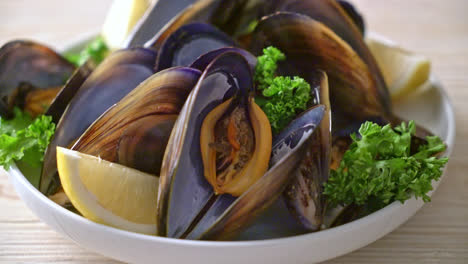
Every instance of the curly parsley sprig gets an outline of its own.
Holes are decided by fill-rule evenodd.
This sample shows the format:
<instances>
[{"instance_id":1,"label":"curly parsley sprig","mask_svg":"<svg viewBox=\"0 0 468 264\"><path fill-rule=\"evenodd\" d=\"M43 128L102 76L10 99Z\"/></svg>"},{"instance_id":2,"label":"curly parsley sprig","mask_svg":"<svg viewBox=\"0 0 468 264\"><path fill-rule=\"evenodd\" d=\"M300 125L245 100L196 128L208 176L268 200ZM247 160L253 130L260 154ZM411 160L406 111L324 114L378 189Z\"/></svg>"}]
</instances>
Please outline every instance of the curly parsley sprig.
<instances>
[{"instance_id":1,"label":"curly parsley sprig","mask_svg":"<svg viewBox=\"0 0 468 264\"><path fill-rule=\"evenodd\" d=\"M259 56L255 71L254 78L257 84L257 89L261 91L261 95L256 97L256 101L265 113L269 120L274 133L278 133L280 131L302 111L306 109L311 97L311 87L304 79L297 76L292 77L276 76L277 64L278 62L286 59L286 56L277 48L271 46L263 49L263 55Z\"/></svg>"},{"instance_id":2,"label":"curly parsley sprig","mask_svg":"<svg viewBox=\"0 0 468 264\"><path fill-rule=\"evenodd\" d=\"M90 58L97 64L101 63L109 53L109 49L106 44L102 37L97 37L84 48L81 52L73 53L69 53L65 54L65 58L69 61L77 66L80 66L86 62Z\"/></svg>"},{"instance_id":3,"label":"curly parsley sprig","mask_svg":"<svg viewBox=\"0 0 468 264\"><path fill-rule=\"evenodd\" d=\"M23 112L19 108L14 108L14 118L10 120L6 120L0 117L0 165L7 169L15 162L20 162L20 164L30 168L41 168L44 153L55 131L55 125L52 121L52 117L42 115L33 120L28 114ZM33 175L34 178L29 178L32 184L37 186L38 182L37 175Z\"/></svg>"},{"instance_id":4,"label":"curly parsley sprig","mask_svg":"<svg viewBox=\"0 0 468 264\"><path fill-rule=\"evenodd\" d=\"M403 202L412 197L420 197L426 202L430 201L430 197L426 194L432 189L432 181L439 179L442 174L442 169L447 162L449 158L439 158L432 156L444 151L446 147L442 140L436 136L430 136L426 138L427 144L421 146L413 156L410 152L411 144L411 138L415 131L414 121L410 121L407 126L404 122L393 130L389 124L382 127L371 122L364 123L359 130L360 137L351 135L353 142L344 156L337 171L332 170L329 180L325 185L324 193L332 205L342 204L343 205L353 204L361 205L369 202L383 206L395 201Z\"/></svg>"}]
</instances>

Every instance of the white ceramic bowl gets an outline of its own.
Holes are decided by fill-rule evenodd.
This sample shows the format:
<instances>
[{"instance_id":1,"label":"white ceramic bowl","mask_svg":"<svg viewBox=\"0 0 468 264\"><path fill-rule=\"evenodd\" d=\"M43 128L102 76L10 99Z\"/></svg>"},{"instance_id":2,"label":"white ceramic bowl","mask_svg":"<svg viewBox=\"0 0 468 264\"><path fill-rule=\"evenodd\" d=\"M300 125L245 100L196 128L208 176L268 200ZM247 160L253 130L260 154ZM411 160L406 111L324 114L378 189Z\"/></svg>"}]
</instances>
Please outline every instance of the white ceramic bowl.
<instances>
[{"instance_id":1,"label":"white ceramic bowl","mask_svg":"<svg viewBox=\"0 0 468 264\"><path fill-rule=\"evenodd\" d=\"M9 171L10 179L21 198L38 217L54 229L83 247L108 257L131 263L198 263L202 264L259 263L279 264L288 263L315 263L342 255L362 247L384 236L409 219L424 203L420 200L410 199L403 204L395 202L380 210L363 218L341 226L320 232L282 238L225 242L184 240L144 235L125 231L92 222L59 206L47 198L31 185L14 165ZM453 108L442 86L435 78L431 78L431 86L423 92L395 106L397 114L409 120L415 120L441 137L448 145L447 156L451 153L454 144L455 124ZM268 221L264 219L243 233L242 237L248 239L265 238L276 232L275 226L283 223L283 218ZM68 50L72 50L84 44L88 38L74 43ZM435 190L440 181L433 184Z\"/></svg>"}]
</instances>

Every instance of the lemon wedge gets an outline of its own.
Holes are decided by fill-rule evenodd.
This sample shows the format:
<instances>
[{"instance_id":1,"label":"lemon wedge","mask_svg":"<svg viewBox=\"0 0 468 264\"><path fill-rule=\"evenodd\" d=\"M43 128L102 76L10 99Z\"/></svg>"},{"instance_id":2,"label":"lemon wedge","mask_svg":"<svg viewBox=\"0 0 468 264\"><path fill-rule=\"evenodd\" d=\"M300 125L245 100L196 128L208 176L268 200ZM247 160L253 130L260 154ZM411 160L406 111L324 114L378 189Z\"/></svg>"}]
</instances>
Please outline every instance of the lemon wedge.
<instances>
[{"instance_id":1,"label":"lemon wedge","mask_svg":"<svg viewBox=\"0 0 468 264\"><path fill-rule=\"evenodd\" d=\"M429 79L431 67L430 61L424 56L412 53L399 47L373 37L367 37L366 42L371 52L375 58L381 70L393 101L396 101L406 97L417 90L420 87Z\"/></svg>"},{"instance_id":2,"label":"lemon wedge","mask_svg":"<svg viewBox=\"0 0 468 264\"><path fill-rule=\"evenodd\" d=\"M110 49L113 50L122 48L123 43L135 25L143 15L154 0L114 0L105 20L102 30L102 37Z\"/></svg>"},{"instance_id":3,"label":"lemon wedge","mask_svg":"<svg viewBox=\"0 0 468 264\"><path fill-rule=\"evenodd\" d=\"M59 175L64 191L77 210L85 217L96 222L126 230L141 233L155 235L157 230L156 221L156 206L158 187L158 178L152 175L89 155L57 146L57 163Z\"/></svg>"}]
</instances>

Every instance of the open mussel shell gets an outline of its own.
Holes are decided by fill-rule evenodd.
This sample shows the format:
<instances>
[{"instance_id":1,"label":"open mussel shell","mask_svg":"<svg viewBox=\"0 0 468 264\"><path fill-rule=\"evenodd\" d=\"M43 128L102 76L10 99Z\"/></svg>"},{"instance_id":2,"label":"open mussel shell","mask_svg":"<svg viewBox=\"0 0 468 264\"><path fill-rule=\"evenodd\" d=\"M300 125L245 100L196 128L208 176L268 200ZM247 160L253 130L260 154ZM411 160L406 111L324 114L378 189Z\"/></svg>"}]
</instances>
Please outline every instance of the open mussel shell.
<instances>
[{"instance_id":1,"label":"open mussel shell","mask_svg":"<svg viewBox=\"0 0 468 264\"><path fill-rule=\"evenodd\" d=\"M234 235L264 209L270 205L282 192L291 178L292 173L300 159L305 135L310 136L311 132L321 120L324 112L324 107L318 107L313 118L309 120L312 125L296 129L279 140L273 150L273 159L271 164L276 164L238 198L228 194L216 195L212 187L204 177L204 165L200 151L200 143L202 124L209 113L233 98L247 96L252 90L252 78L249 65L239 53L228 52L219 56L208 66L187 100L176 122L167 147L160 176L160 184L158 204L158 229L159 235L181 238L196 239L226 239Z\"/></svg>"},{"instance_id":2,"label":"open mussel shell","mask_svg":"<svg viewBox=\"0 0 468 264\"><path fill-rule=\"evenodd\" d=\"M157 73L146 80L96 120L76 142L72 149L84 153L96 156L109 161L137 169L155 175L159 175L160 168L167 142L175 121L188 95L200 76L200 72L195 69L183 67L175 67Z\"/></svg>"},{"instance_id":3,"label":"open mussel shell","mask_svg":"<svg viewBox=\"0 0 468 264\"><path fill-rule=\"evenodd\" d=\"M314 88L314 103L325 105L325 114L318 128L309 139L308 146L298 168L295 172L295 176L291 183L284 192L285 201L288 208L295 218L309 231L317 231L322 225L325 212L325 200L322 194L323 190L323 184L328 180L330 163L331 145L331 108L329 100L327 75L323 72L319 72L317 78L316 85ZM289 126L296 126L294 122Z\"/></svg>"},{"instance_id":4,"label":"open mussel shell","mask_svg":"<svg viewBox=\"0 0 468 264\"><path fill-rule=\"evenodd\" d=\"M59 185L58 181L56 165L56 146L70 147L77 138L103 113L111 106L116 103L146 79L154 73L154 63L156 55L154 51L142 48L133 48L119 51L113 53L102 62L85 81L73 97L62 116L57 126L54 137L48 147L45 154L40 183L40 191L46 194L53 193Z\"/></svg>"},{"instance_id":5,"label":"open mussel shell","mask_svg":"<svg viewBox=\"0 0 468 264\"><path fill-rule=\"evenodd\" d=\"M18 101L18 98L11 98L12 94L15 93L15 97L19 95L25 97L25 93L14 91L20 89L25 90L20 87L23 84L29 87L27 92L34 90L41 90L52 89L56 90L54 94L58 91L57 87L61 87L74 71L75 67L64 58L51 49L41 44L30 41L18 40L7 43L0 48L0 99L2 100L1 115L7 115L11 111L12 105L7 106L8 102ZM38 97L42 97L51 98L48 95L38 95Z\"/></svg>"},{"instance_id":6,"label":"open mussel shell","mask_svg":"<svg viewBox=\"0 0 468 264\"><path fill-rule=\"evenodd\" d=\"M264 18L260 21L253 35L252 50L256 55L260 54L263 48L271 45L276 47L285 53L287 60L279 65L283 70L299 73L299 76L307 76L307 69L319 69L327 72L329 83L331 104L334 116L333 121L333 130L340 130L356 120L362 121L375 116L384 116L388 115L387 109L380 99L376 81L368 66L352 48L325 25L307 16L294 13L280 12Z\"/></svg>"},{"instance_id":7,"label":"open mussel shell","mask_svg":"<svg viewBox=\"0 0 468 264\"><path fill-rule=\"evenodd\" d=\"M212 25L203 23L191 23L181 27L167 38L161 47L157 58L156 67L156 72L165 69L176 66L188 66L194 62L200 56L213 50L225 47L236 46L235 42L227 35Z\"/></svg>"},{"instance_id":8,"label":"open mussel shell","mask_svg":"<svg viewBox=\"0 0 468 264\"><path fill-rule=\"evenodd\" d=\"M204 176L203 162L200 151L200 133L202 124L206 115L223 102L235 95L246 96L252 88L252 78L249 66L243 57L236 53L224 53L215 59L205 70L196 86L188 98L176 122L167 147L160 174L160 183L158 205L158 231L160 235L172 237L181 237L208 202L214 195L212 186L206 180Z\"/></svg>"}]
</instances>

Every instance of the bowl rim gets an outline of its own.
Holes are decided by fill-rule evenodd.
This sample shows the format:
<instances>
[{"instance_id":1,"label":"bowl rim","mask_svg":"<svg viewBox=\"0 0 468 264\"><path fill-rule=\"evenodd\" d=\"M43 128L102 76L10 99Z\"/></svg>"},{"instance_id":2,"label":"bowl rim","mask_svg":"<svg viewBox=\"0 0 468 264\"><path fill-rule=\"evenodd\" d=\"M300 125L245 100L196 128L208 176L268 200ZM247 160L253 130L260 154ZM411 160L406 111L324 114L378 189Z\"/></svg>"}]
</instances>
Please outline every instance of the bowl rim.
<instances>
[{"instance_id":1,"label":"bowl rim","mask_svg":"<svg viewBox=\"0 0 468 264\"><path fill-rule=\"evenodd\" d=\"M218 248L236 248L257 246L261 247L287 244L293 242L322 240L328 237L333 237L340 233L349 232L360 227L367 222L373 222L387 215L391 215L408 205L410 201L416 200L414 197L407 201L403 204L397 201L390 204L381 209L366 216L348 223L335 227L317 232L308 233L286 237L254 240L232 241L211 241L191 240L156 236L137 233L120 229L91 221L82 216L65 209L48 198L32 185L19 170L16 165L12 165L7 172L14 177L31 192L33 196L41 201L56 212L74 220L93 227L101 229L105 232L108 232L131 239L135 239L147 241L155 243L163 243L169 245L182 246ZM445 114L448 118L447 137L446 141L447 147L445 156L450 157L452 153L455 141L456 126L454 108L446 90L439 79L432 72L430 82L439 93L445 108ZM60 48L59 51L66 52L85 44L98 35L95 30L84 34ZM396 43L386 37L371 31L369 35L390 44ZM431 196L446 175L447 164L440 179L436 182L432 182L433 190L428 194ZM382 232L375 240L379 239L397 228L395 228L387 232ZM420 209L423 204L420 204L409 217L413 215ZM406 220L399 224L402 224L408 220Z\"/></svg>"}]
</instances>

